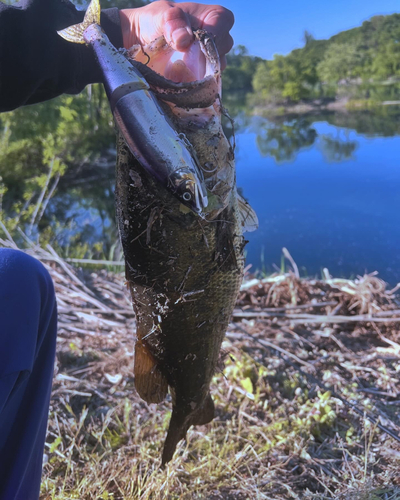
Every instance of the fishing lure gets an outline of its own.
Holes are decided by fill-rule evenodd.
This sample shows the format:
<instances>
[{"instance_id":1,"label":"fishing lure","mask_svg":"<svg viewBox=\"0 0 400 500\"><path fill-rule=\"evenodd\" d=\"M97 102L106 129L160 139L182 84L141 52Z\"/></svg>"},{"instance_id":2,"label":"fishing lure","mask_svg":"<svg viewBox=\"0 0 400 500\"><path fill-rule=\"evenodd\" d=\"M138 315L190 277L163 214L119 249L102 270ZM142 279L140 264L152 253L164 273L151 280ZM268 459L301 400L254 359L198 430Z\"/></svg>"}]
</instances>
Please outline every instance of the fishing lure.
<instances>
[{"instance_id":1,"label":"fishing lure","mask_svg":"<svg viewBox=\"0 0 400 500\"><path fill-rule=\"evenodd\" d=\"M202 171L196 156L185 137L177 133L164 113L145 78L128 60L125 56L114 47L100 25L100 6L98 0L92 0L82 23L65 28L57 33L66 40L76 43L85 43L92 47L103 76L103 82L115 121L133 155L148 172L175 195L184 205L201 215L208 204L207 192Z\"/></svg>"}]
</instances>

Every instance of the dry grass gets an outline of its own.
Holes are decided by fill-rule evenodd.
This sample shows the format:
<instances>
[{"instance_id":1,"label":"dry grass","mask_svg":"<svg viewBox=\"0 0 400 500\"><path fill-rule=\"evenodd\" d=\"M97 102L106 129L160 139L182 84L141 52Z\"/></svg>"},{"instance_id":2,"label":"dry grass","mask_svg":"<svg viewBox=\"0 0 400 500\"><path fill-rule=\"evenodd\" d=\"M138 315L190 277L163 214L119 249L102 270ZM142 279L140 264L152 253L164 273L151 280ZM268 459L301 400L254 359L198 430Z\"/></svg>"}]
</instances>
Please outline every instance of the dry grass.
<instances>
[{"instance_id":1,"label":"dry grass","mask_svg":"<svg viewBox=\"0 0 400 500\"><path fill-rule=\"evenodd\" d=\"M50 251L31 246L29 251L41 259L49 269L56 284L60 314L57 362L51 404L41 499L297 499L400 499L400 443L386 433L381 426L398 435L400 431L400 306L395 294L387 291L384 283L372 274L354 281L334 280L327 273L323 281L300 279L293 273L245 282L234 317L223 345L225 369L214 377L212 391L218 414L210 425L190 429L186 442L180 444L174 460L165 470L160 470L160 453L168 424L172 404L147 405L135 393L132 374L135 322L124 288L122 274L77 272ZM350 401L359 409L358 413L343 401ZM0 245L12 246L11 241L0 241ZM363 415L375 416L375 424Z\"/></svg>"}]
</instances>

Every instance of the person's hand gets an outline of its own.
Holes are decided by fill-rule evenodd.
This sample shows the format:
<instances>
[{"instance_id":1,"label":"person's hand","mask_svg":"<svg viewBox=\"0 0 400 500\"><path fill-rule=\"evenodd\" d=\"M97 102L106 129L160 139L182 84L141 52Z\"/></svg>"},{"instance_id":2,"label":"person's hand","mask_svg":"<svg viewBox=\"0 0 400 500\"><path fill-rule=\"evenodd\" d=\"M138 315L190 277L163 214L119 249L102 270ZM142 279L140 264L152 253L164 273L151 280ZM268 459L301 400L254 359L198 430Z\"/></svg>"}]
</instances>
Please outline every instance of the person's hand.
<instances>
[{"instance_id":1,"label":"person's hand","mask_svg":"<svg viewBox=\"0 0 400 500\"><path fill-rule=\"evenodd\" d=\"M176 50L182 52L187 51L194 40L192 29L203 29L215 35L215 40L220 56L222 70L226 65L226 55L233 46L233 40L229 32L234 22L234 17L231 11L219 5L206 5L188 2L178 4L164 0L159 0L142 7L134 9L124 9L120 11L120 15L124 47L128 49L133 45L139 43L144 45L163 35L168 43Z\"/></svg>"}]
</instances>

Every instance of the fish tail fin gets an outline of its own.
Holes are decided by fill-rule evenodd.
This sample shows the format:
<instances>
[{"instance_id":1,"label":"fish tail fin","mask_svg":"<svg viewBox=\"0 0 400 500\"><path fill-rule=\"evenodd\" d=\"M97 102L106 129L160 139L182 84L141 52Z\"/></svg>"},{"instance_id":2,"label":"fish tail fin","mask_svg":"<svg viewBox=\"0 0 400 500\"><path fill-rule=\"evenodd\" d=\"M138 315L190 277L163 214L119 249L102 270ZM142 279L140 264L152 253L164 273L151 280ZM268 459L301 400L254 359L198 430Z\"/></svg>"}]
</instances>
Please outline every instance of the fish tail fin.
<instances>
[{"instance_id":1,"label":"fish tail fin","mask_svg":"<svg viewBox=\"0 0 400 500\"><path fill-rule=\"evenodd\" d=\"M100 5L99 0L91 0L91 1L85 14L83 22L79 24L73 25L58 32L59 35L68 41L75 43L83 44L86 43L83 36L84 31L91 25L94 24L100 25L100 15L101 9Z\"/></svg>"},{"instance_id":2,"label":"fish tail fin","mask_svg":"<svg viewBox=\"0 0 400 500\"><path fill-rule=\"evenodd\" d=\"M190 426L195 425L205 425L213 420L215 413L214 403L210 394L208 394L202 405L192 413L189 415L178 412L175 407L172 414L167 436L162 455L162 466L171 461L177 445L180 441L186 437L186 434Z\"/></svg>"},{"instance_id":3,"label":"fish tail fin","mask_svg":"<svg viewBox=\"0 0 400 500\"><path fill-rule=\"evenodd\" d=\"M135 387L140 397L148 403L161 403L165 398L168 391L168 384L166 378L159 369L156 361L145 346L140 340L136 342L135 349L134 378Z\"/></svg>"},{"instance_id":4,"label":"fish tail fin","mask_svg":"<svg viewBox=\"0 0 400 500\"><path fill-rule=\"evenodd\" d=\"M207 424L213 420L215 416L215 409L214 402L212 398L209 392L202 404L191 417L190 425L203 425Z\"/></svg>"}]
</instances>

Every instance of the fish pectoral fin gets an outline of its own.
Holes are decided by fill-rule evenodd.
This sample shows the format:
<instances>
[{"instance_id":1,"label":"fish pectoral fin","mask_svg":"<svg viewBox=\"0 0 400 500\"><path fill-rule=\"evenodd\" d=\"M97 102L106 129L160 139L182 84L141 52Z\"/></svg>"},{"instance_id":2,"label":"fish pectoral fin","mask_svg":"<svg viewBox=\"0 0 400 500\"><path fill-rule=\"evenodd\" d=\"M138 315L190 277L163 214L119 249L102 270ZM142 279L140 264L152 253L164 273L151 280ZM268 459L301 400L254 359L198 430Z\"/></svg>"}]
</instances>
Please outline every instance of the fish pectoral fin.
<instances>
[{"instance_id":1,"label":"fish pectoral fin","mask_svg":"<svg viewBox=\"0 0 400 500\"><path fill-rule=\"evenodd\" d=\"M172 414L167 436L164 446L162 457L162 466L172 460L177 444L186 437L186 434L190 426L195 425L204 425L212 421L215 415L215 409L213 401L210 394L208 394L202 405L192 413L186 414L178 411L174 407Z\"/></svg>"},{"instance_id":2,"label":"fish pectoral fin","mask_svg":"<svg viewBox=\"0 0 400 500\"><path fill-rule=\"evenodd\" d=\"M83 37L83 33L90 25L95 24L100 25L100 14L101 10L99 0L92 0L89 5L87 10L85 14L83 22L79 24L73 25L62 30L57 32L60 36L70 42L82 44L86 43Z\"/></svg>"},{"instance_id":3,"label":"fish pectoral fin","mask_svg":"<svg viewBox=\"0 0 400 500\"><path fill-rule=\"evenodd\" d=\"M158 367L156 361L142 342L138 340L135 347L134 379L135 387L140 397L148 403L161 403L165 398L168 391L168 384L166 379Z\"/></svg>"},{"instance_id":4,"label":"fish pectoral fin","mask_svg":"<svg viewBox=\"0 0 400 500\"><path fill-rule=\"evenodd\" d=\"M259 223L257 215L248 202L237 192L238 201L239 215L239 221L242 227L243 232L250 232L254 231L259 228Z\"/></svg>"}]
</instances>

